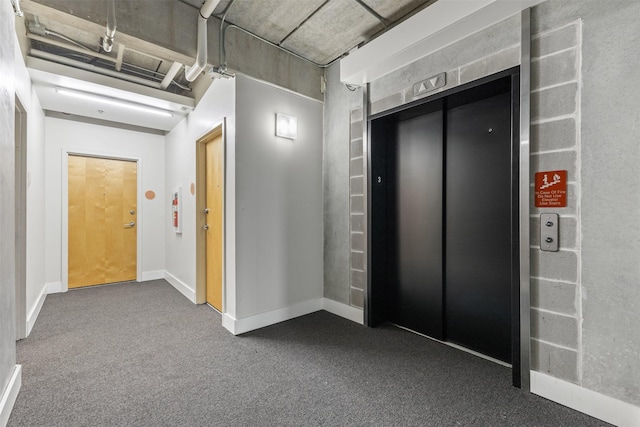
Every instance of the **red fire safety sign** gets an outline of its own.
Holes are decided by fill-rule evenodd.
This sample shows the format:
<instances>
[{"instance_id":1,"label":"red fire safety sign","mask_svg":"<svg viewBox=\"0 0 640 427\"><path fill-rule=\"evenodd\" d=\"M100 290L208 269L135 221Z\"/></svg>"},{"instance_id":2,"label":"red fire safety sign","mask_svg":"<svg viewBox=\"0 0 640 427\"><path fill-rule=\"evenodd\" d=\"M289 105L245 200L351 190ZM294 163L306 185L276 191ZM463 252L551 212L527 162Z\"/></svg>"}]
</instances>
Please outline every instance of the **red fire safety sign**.
<instances>
[{"instance_id":1,"label":"red fire safety sign","mask_svg":"<svg viewBox=\"0 0 640 427\"><path fill-rule=\"evenodd\" d=\"M540 172L535 174L535 206L546 208L558 208L567 206L567 170L552 171Z\"/></svg>"}]
</instances>

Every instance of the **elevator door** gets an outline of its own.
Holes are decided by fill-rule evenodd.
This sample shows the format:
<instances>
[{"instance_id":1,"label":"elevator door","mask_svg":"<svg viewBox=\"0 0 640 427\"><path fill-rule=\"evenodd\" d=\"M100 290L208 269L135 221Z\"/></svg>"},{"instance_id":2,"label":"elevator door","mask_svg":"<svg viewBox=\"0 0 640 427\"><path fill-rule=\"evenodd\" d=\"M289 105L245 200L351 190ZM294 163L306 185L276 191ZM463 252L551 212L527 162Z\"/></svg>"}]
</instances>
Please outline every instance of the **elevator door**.
<instances>
[{"instance_id":1,"label":"elevator door","mask_svg":"<svg viewBox=\"0 0 640 427\"><path fill-rule=\"evenodd\" d=\"M447 340L506 362L511 362L511 133L511 93L503 94L448 108L446 116L445 240L445 335Z\"/></svg>"},{"instance_id":2,"label":"elevator door","mask_svg":"<svg viewBox=\"0 0 640 427\"><path fill-rule=\"evenodd\" d=\"M442 313L442 242L443 166L443 110L438 110L415 117L399 121L397 129L397 144L395 152L395 175L396 185L395 192L396 256L397 282L395 297L396 304L393 313L395 323L434 337L441 339L443 334Z\"/></svg>"},{"instance_id":3,"label":"elevator door","mask_svg":"<svg viewBox=\"0 0 640 427\"><path fill-rule=\"evenodd\" d=\"M370 165L371 169L370 270L367 304L367 325L372 326L388 321L435 338L454 343L502 361L511 362L512 344L517 346L518 321L511 318L512 289L518 289L518 268L514 256L518 243L514 225L518 218L517 204L518 196L513 187L514 179L517 185L517 165L512 163L514 157L513 136L517 127L511 107L517 80L511 75L459 90L446 96L371 120Z\"/></svg>"}]
</instances>

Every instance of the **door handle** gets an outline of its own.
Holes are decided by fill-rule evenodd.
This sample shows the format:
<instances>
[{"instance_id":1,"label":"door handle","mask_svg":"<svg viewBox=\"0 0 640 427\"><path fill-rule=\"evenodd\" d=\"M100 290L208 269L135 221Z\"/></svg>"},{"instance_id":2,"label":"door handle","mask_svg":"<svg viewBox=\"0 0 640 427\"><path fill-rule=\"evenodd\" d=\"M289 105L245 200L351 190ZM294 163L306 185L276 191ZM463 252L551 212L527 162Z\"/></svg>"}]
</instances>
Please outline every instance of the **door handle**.
<instances>
[{"instance_id":1,"label":"door handle","mask_svg":"<svg viewBox=\"0 0 640 427\"><path fill-rule=\"evenodd\" d=\"M208 230L209 229L209 225L207 224L206 223L203 227L204 230Z\"/></svg>"},{"instance_id":2,"label":"door handle","mask_svg":"<svg viewBox=\"0 0 640 427\"><path fill-rule=\"evenodd\" d=\"M135 226L135 222L133 221L127 224L124 224L124 227L127 228L131 228Z\"/></svg>"}]
</instances>

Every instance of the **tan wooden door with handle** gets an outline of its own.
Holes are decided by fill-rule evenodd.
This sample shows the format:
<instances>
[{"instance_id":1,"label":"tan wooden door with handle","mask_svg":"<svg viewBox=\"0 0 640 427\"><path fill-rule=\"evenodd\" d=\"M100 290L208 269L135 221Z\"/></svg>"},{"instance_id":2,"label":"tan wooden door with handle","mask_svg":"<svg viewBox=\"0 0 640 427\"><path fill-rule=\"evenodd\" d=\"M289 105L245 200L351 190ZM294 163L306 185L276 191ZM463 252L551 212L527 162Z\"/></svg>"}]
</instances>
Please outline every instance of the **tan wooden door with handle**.
<instances>
[{"instance_id":1,"label":"tan wooden door with handle","mask_svg":"<svg viewBox=\"0 0 640 427\"><path fill-rule=\"evenodd\" d=\"M206 151L206 207L205 211L206 219L205 231L206 235L206 301L218 311L222 311L223 252L223 210L224 203L223 199L224 177L224 154L222 136L218 134L205 143Z\"/></svg>"},{"instance_id":2,"label":"tan wooden door with handle","mask_svg":"<svg viewBox=\"0 0 640 427\"><path fill-rule=\"evenodd\" d=\"M69 155L68 160L68 287L73 288L135 280L137 275L137 163L133 161L118 160Z\"/></svg>"}]
</instances>

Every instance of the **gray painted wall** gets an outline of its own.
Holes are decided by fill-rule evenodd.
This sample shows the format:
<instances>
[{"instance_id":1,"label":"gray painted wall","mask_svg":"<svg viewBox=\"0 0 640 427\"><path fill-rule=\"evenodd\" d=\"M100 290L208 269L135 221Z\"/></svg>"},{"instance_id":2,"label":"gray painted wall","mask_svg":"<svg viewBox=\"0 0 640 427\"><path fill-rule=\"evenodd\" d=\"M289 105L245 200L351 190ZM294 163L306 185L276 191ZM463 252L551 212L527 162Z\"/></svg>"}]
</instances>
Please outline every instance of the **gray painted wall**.
<instances>
[{"instance_id":1,"label":"gray painted wall","mask_svg":"<svg viewBox=\"0 0 640 427\"><path fill-rule=\"evenodd\" d=\"M639 139L640 75L637 71L637 45L640 29L634 19L640 15L640 2L629 0L612 2L550 0L532 10L532 107L531 172L566 168L570 175L568 207L554 210L531 210L532 249L532 367L545 373L636 405L640 404L640 372L637 368L640 351L640 289L637 282L640 275L640 228L636 225L640 212L640 182L637 178L637 165L640 161ZM370 97L372 114L413 101L412 84L443 71L447 72L448 84L443 90L519 64L519 21L516 17L489 28L371 83ZM537 237L539 212L558 212L561 216L561 251L556 253L540 252ZM324 117L334 117L331 127L342 128L349 122L349 116L335 113L348 105L346 99L333 101L328 95ZM325 272L342 271L349 267L349 260L325 255ZM347 191L346 184L326 180L324 197L331 200ZM325 284L325 295L346 295L350 284L332 280ZM332 174L346 175L345 159L333 162ZM348 245L349 234L332 236L334 248ZM325 130L326 150L342 147L340 141L326 138L332 131ZM338 151L324 154L326 159L347 155ZM344 135L334 132L332 138L339 138L345 146L349 141ZM329 95L337 82L329 78ZM343 124L334 122L341 116Z\"/></svg>"},{"instance_id":2,"label":"gray painted wall","mask_svg":"<svg viewBox=\"0 0 640 427\"><path fill-rule=\"evenodd\" d=\"M14 135L15 93L13 77L14 73L14 17L10 2L0 2L0 72L0 76L3 76L0 82L0 204L4 207L0 216L0 396L1 396L13 372L16 363L15 342L15 216L13 207L15 206L15 172Z\"/></svg>"},{"instance_id":3,"label":"gray painted wall","mask_svg":"<svg viewBox=\"0 0 640 427\"><path fill-rule=\"evenodd\" d=\"M322 103L277 87L238 74L236 78L235 200L236 207L236 315L238 319L282 308L322 297L323 255L322 165ZM275 113L284 113L298 118L298 138L291 140L275 136Z\"/></svg>"}]
</instances>

